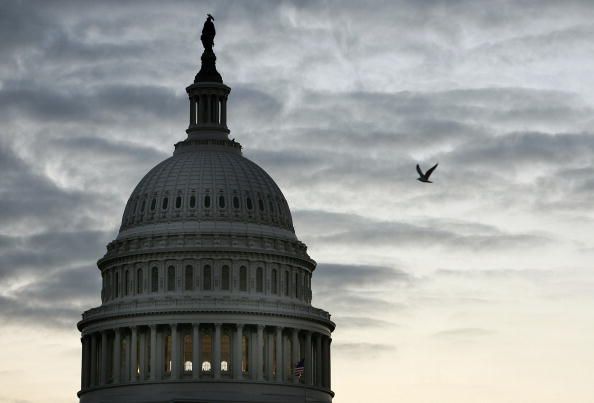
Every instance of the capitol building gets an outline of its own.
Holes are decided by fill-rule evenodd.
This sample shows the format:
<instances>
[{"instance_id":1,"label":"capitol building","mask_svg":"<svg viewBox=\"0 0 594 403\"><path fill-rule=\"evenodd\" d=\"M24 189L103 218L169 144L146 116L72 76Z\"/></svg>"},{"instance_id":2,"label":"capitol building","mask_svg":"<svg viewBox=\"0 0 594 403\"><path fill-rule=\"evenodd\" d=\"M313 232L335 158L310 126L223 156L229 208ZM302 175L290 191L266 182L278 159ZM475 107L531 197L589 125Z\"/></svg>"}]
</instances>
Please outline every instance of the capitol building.
<instances>
[{"instance_id":1,"label":"capitol building","mask_svg":"<svg viewBox=\"0 0 594 403\"><path fill-rule=\"evenodd\" d=\"M215 66L216 57L213 51L214 27L210 15L202 32L203 51L201 68L192 84L186 88L189 100L189 125L186 138L176 143L173 155L152 168L137 185L126 204L118 237L107 245L107 252L98 262L102 282L101 305L84 312L78 326L81 332L82 352L81 388L78 394L81 403L332 402L330 359L331 333L335 327L328 312L311 306L311 284L316 264L295 234L289 205L276 183L261 167L243 156L241 143L229 139L227 101L231 90L223 81Z\"/></svg>"}]
</instances>

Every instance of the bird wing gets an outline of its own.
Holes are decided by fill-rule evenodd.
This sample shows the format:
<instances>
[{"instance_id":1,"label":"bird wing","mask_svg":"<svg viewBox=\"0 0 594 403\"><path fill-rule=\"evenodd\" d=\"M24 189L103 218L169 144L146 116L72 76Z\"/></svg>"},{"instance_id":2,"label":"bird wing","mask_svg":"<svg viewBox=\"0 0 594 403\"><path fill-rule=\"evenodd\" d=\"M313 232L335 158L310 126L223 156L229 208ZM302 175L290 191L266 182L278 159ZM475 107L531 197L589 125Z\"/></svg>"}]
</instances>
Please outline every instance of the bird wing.
<instances>
[{"instance_id":1,"label":"bird wing","mask_svg":"<svg viewBox=\"0 0 594 403\"><path fill-rule=\"evenodd\" d=\"M437 168L438 164L437 162L434 166L429 169L426 173L426 178L428 179L432 173L432 172Z\"/></svg>"},{"instance_id":2,"label":"bird wing","mask_svg":"<svg viewBox=\"0 0 594 403\"><path fill-rule=\"evenodd\" d=\"M419 164L417 164L416 167L416 169L418 173L422 178L424 175L419 166Z\"/></svg>"}]
</instances>

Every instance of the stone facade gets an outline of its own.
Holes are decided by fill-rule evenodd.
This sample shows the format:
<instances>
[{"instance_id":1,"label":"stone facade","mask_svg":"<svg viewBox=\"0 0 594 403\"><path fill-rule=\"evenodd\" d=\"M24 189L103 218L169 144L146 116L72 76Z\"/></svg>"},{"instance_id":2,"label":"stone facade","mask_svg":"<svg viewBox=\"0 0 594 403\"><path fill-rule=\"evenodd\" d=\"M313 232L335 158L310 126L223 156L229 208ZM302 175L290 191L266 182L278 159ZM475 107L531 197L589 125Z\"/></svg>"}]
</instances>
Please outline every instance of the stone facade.
<instances>
[{"instance_id":1,"label":"stone facade","mask_svg":"<svg viewBox=\"0 0 594 403\"><path fill-rule=\"evenodd\" d=\"M118 237L107 246L107 253L98 263L103 281L101 306L86 311L78 325L82 335L81 403L245 402L331 402L333 395L330 383L330 344L334 325L328 313L311 305L311 283L316 264L308 255L306 247L295 235L288 203L279 188L266 172L241 155L241 145L228 137L226 102L231 89L221 82L203 82L198 75L195 82L187 88L190 104L190 122L187 139L176 144L173 156L157 165L140 181L126 205Z\"/></svg>"}]
</instances>

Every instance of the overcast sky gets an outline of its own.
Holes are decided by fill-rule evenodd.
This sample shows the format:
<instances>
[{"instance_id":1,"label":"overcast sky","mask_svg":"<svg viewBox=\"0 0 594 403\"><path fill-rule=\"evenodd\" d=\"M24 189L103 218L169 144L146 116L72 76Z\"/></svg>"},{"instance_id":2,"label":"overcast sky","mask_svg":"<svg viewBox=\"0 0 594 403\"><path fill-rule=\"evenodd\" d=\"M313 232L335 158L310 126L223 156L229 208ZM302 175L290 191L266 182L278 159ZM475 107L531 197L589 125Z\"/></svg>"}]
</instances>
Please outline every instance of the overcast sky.
<instances>
[{"instance_id":1,"label":"overcast sky","mask_svg":"<svg viewBox=\"0 0 594 403\"><path fill-rule=\"evenodd\" d=\"M526 403L591 402L594 382L594 36L594 8L591 1L380 1L123 2L3 1L0 7L0 347L0 403L75 403L80 380L80 340L75 324L83 311L100 303L100 276L95 263L117 232L125 203L135 185L151 167L171 155L174 143L185 138L188 110L185 89L199 69L200 31L207 12L215 15L217 66L231 92L228 116L232 136L244 146L244 155L264 168L280 185L292 209L296 232L319 264L313 278L313 304L329 311L338 326L333 336L333 386L337 403ZM439 161L432 186L416 182L415 163L426 168Z\"/></svg>"}]
</instances>

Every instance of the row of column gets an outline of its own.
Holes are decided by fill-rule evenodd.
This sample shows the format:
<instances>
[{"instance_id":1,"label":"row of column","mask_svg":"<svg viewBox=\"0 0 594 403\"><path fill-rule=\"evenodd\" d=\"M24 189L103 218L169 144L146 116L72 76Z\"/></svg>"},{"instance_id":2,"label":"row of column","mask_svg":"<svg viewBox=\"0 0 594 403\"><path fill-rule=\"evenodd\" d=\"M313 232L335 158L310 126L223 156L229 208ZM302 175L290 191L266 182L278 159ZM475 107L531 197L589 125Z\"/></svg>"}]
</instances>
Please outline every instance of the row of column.
<instances>
[{"instance_id":1,"label":"row of column","mask_svg":"<svg viewBox=\"0 0 594 403\"><path fill-rule=\"evenodd\" d=\"M85 334L82 338L82 390L108 384L132 383L168 379L227 379L263 381L284 383L289 382L330 389L330 350L331 338L323 334L292 328L273 326L217 323L211 324L175 324L126 327ZM296 374L295 368L303 360L302 377Z\"/></svg>"},{"instance_id":2,"label":"row of column","mask_svg":"<svg viewBox=\"0 0 594 403\"><path fill-rule=\"evenodd\" d=\"M190 97L190 128L194 127L200 124L211 124L220 125L226 128L226 97L210 94L203 94L201 95Z\"/></svg>"}]
</instances>

